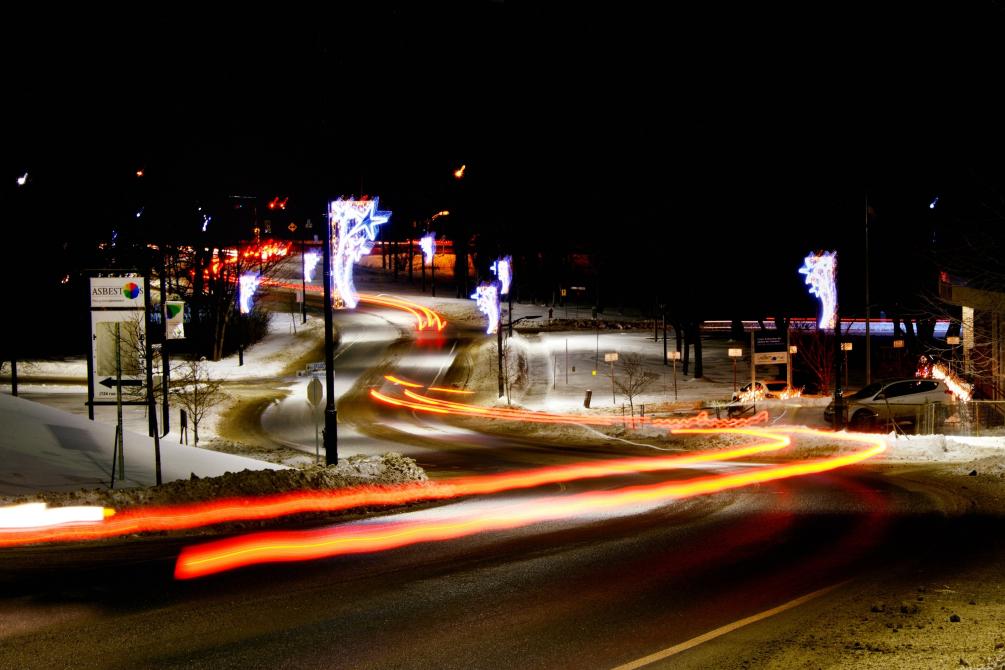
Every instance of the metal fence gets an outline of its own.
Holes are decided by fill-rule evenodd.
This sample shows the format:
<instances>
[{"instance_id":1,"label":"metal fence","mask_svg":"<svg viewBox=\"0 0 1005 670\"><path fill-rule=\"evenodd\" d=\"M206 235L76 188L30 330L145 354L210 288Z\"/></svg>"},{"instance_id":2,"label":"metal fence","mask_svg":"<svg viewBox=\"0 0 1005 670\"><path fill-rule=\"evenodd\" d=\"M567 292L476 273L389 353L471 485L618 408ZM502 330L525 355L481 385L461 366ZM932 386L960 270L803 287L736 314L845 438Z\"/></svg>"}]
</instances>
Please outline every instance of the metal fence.
<instances>
[{"instance_id":1,"label":"metal fence","mask_svg":"<svg viewBox=\"0 0 1005 670\"><path fill-rule=\"evenodd\" d=\"M880 409L880 414L876 419L872 428L887 432L897 431L902 433L923 435L936 434L977 436L986 435L1005 435L1005 401L981 401L914 404L891 404L889 413Z\"/></svg>"}]
</instances>

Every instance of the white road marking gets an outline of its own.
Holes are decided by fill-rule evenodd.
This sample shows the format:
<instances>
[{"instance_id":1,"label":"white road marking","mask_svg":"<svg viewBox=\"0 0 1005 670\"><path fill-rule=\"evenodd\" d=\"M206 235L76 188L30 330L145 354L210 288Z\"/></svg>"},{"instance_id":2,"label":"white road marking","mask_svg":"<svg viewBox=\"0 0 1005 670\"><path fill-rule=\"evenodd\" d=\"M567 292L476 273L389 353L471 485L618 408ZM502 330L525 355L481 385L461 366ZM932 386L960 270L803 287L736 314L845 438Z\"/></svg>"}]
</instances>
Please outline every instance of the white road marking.
<instances>
[{"instance_id":1,"label":"white road marking","mask_svg":"<svg viewBox=\"0 0 1005 670\"><path fill-rule=\"evenodd\" d=\"M851 580L847 580L842 582L817 590L776 607L731 623L698 636L684 642L647 656L617 667L612 670L634 670L670 657L748 625L801 605L825 594L845 584Z\"/></svg>"}]
</instances>

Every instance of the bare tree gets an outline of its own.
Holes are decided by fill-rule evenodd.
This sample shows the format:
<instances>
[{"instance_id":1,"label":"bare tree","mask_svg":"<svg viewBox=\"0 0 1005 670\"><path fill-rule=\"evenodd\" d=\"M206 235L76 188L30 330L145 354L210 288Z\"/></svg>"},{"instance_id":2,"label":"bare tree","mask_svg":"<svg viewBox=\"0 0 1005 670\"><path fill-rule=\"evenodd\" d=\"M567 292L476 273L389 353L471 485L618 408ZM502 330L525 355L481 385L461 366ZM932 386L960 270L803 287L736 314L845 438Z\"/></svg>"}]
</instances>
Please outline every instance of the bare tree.
<instances>
[{"instance_id":1,"label":"bare tree","mask_svg":"<svg viewBox=\"0 0 1005 670\"><path fill-rule=\"evenodd\" d=\"M199 359L188 361L182 366L180 375L175 376L177 387L172 389L179 403L187 412L192 419L193 427L194 445L198 447L198 426L209 410L223 399L225 395L221 388L221 381L210 377L204 356Z\"/></svg>"},{"instance_id":2,"label":"bare tree","mask_svg":"<svg viewBox=\"0 0 1005 670\"><path fill-rule=\"evenodd\" d=\"M525 386L528 376L529 368L527 360L519 348L511 345L511 339L507 338L502 347L503 361L504 388L507 396L507 404L511 404L511 390L513 386L520 387Z\"/></svg>"},{"instance_id":3,"label":"bare tree","mask_svg":"<svg viewBox=\"0 0 1005 670\"><path fill-rule=\"evenodd\" d=\"M618 390L627 397L631 410L631 415L634 420L634 398L641 394L658 376L644 369L643 359L640 354L629 353L623 355L620 359L622 374L621 379L615 378L614 383Z\"/></svg>"},{"instance_id":4,"label":"bare tree","mask_svg":"<svg viewBox=\"0 0 1005 670\"><path fill-rule=\"evenodd\" d=\"M833 333L820 329L815 323L812 328L794 327L791 331L791 343L797 346L799 359L811 372L817 379L820 393L825 395L829 393L833 379L835 355L835 338ZM846 329L850 329L851 323Z\"/></svg>"}]
</instances>

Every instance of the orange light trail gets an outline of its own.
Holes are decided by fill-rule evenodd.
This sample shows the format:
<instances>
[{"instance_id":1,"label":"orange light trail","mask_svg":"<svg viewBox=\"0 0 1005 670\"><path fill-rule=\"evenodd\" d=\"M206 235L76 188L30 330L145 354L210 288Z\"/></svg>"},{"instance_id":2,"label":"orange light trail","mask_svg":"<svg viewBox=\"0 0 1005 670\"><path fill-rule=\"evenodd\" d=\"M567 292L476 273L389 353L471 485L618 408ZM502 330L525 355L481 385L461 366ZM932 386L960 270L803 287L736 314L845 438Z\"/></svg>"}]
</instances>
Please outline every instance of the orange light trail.
<instances>
[{"instance_id":1,"label":"orange light trail","mask_svg":"<svg viewBox=\"0 0 1005 670\"><path fill-rule=\"evenodd\" d=\"M391 397L381 393L375 389L371 389L370 394L373 398L386 404L432 413L465 416L476 416L495 419L557 424L614 425L623 423L624 419L620 416L606 415L565 415L508 408L491 408L433 398L405 389L404 394L412 400ZM688 417L656 419L648 418L635 418L640 423L675 429L681 429L695 427L716 427L727 428L758 425L767 421L769 415L765 410L746 418L718 419L712 418L704 411Z\"/></svg>"},{"instance_id":2,"label":"orange light trail","mask_svg":"<svg viewBox=\"0 0 1005 670\"><path fill-rule=\"evenodd\" d=\"M441 331L447 326L447 320L434 310L407 299L393 296L368 294L360 294L359 298L360 302L396 309L407 312L414 317L419 331L430 330ZM269 278L262 278L261 285L275 286L290 290L300 291L302 287L300 283L295 283ZM307 290L314 293L322 293L324 287L308 285Z\"/></svg>"},{"instance_id":3,"label":"orange light trail","mask_svg":"<svg viewBox=\"0 0 1005 670\"><path fill-rule=\"evenodd\" d=\"M732 429L718 431L759 438L762 442L732 449L698 452L682 455L621 459L563 465L508 473L457 478L435 483L418 483L383 489L363 487L329 492L310 491L252 498L233 499L179 506L140 508L122 511L101 523L68 527L0 532L0 547L49 542L87 541L143 532L183 530L235 521L263 520L305 513L332 512L368 506L391 506L423 501L489 494L578 480L639 472L655 472L703 462L725 461L780 450L791 444L786 435L760 429Z\"/></svg>"},{"instance_id":4,"label":"orange light trail","mask_svg":"<svg viewBox=\"0 0 1005 670\"><path fill-rule=\"evenodd\" d=\"M395 376L389 375L384 375L386 380L395 384L412 388L424 388L423 384L401 379ZM473 394L476 392L469 390L463 390L450 388L429 386L425 388L432 391L457 394Z\"/></svg>"},{"instance_id":5,"label":"orange light trail","mask_svg":"<svg viewBox=\"0 0 1005 670\"><path fill-rule=\"evenodd\" d=\"M425 387L422 384L403 380L391 375L384 375L385 379L393 383L398 385L405 386L413 388L421 388Z\"/></svg>"},{"instance_id":6,"label":"orange light trail","mask_svg":"<svg viewBox=\"0 0 1005 670\"><path fill-rule=\"evenodd\" d=\"M440 387L431 387L427 387L428 390L433 391L448 393L461 394L473 394L476 392L469 390L464 390L448 388Z\"/></svg>"},{"instance_id":7,"label":"orange light trail","mask_svg":"<svg viewBox=\"0 0 1005 670\"><path fill-rule=\"evenodd\" d=\"M745 472L707 476L685 480L559 497L543 497L499 508L490 512L465 513L446 521L410 521L332 528L319 531L260 533L187 547L180 553L175 570L175 579L192 579L253 564L309 560L340 555L381 551L418 543L448 540L479 533L509 529L547 521L618 510L645 503L659 503L729 490L776 480L825 472L863 461L884 451L887 445L879 438L819 433L828 437L866 442L869 446L854 453L823 459L802 461ZM812 434L816 431L798 429L792 432Z\"/></svg>"}]
</instances>

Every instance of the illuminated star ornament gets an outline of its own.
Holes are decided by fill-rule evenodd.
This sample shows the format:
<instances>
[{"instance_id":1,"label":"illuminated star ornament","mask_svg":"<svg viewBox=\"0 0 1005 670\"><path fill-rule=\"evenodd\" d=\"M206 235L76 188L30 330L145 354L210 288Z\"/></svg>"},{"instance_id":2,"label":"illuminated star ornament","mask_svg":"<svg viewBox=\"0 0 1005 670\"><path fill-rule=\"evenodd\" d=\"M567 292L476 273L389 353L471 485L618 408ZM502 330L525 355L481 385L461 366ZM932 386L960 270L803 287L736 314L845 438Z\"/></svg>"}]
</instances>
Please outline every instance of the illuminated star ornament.
<instances>
[{"instance_id":1,"label":"illuminated star ornament","mask_svg":"<svg viewBox=\"0 0 1005 670\"><path fill-rule=\"evenodd\" d=\"M490 283L484 283L476 288L476 292L469 297L476 300L476 304L479 310L487 316L488 320L487 334L494 334L497 329L499 320L500 308L499 293L497 284L494 282Z\"/></svg>"},{"instance_id":2,"label":"illuminated star ornament","mask_svg":"<svg viewBox=\"0 0 1005 670\"><path fill-rule=\"evenodd\" d=\"M240 277L239 294L240 312L247 315L251 310L254 293L257 289L259 282L259 275L256 273L245 273Z\"/></svg>"},{"instance_id":3,"label":"illuminated star ornament","mask_svg":"<svg viewBox=\"0 0 1005 670\"><path fill-rule=\"evenodd\" d=\"M490 269L498 278L501 285L500 291L500 295L508 295L512 279L512 259L510 255L499 259L493 263Z\"/></svg>"},{"instance_id":4,"label":"illuminated star ornament","mask_svg":"<svg viewBox=\"0 0 1005 670\"><path fill-rule=\"evenodd\" d=\"M304 253L304 278L307 283L312 283L315 269L322 257L319 252L312 251Z\"/></svg>"},{"instance_id":5,"label":"illuminated star ornament","mask_svg":"<svg viewBox=\"0 0 1005 670\"><path fill-rule=\"evenodd\" d=\"M825 329L831 329L835 327L837 304L836 271L837 260L835 252L824 252L808 255L804 260L804 266L799 269L799 273L806 275L805 283L810 286L809 292L813 295L817 296L821 303L821 313L819 321L819 327Z\"/></svg>"},{"instance_id":6,"label":"illuminated star ornament","mask_svg":"<svg viewBox=\"0 0 1005 670\"><path fill-rule=\"evenodd\" d=\"M353 266L364 255L371 251L376 235L377 226L387 222L391 215L391 211L382 211L378 209L379 197L371 200L338 199L329 203L329 220L335 240L335 249L333 255L333 271L337 302L339 298L347 308L353 308L359 303L359 296L355 289L353 281Z\"/></svg>"},{"instance_id":7,"label":"illuminated star ornament","mask_svg":"<svg viewBox=\"0 0 1005 670\"><path fill-rule=\"evenodd\" d=\"M436 247L435 236L435 232L429 232L420 239L420 248L424 257L424 262L429 263L434 256Z\"/></svg>"}]
</instances>

